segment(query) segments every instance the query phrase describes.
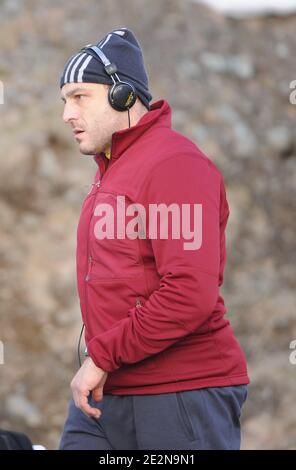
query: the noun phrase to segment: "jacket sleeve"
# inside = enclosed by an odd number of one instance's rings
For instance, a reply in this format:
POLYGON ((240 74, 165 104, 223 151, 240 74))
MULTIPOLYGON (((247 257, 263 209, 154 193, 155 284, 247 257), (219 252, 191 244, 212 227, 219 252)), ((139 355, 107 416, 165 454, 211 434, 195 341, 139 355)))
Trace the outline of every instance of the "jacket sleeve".
POLYGON ((92 338, 88 345, 88 351, 96 365, 106 371, 111 372, 126 364, 133 364, 162 351, 197 329, 209 319, 217 301, 219 290, 220 242, 220 199, 222 179, 221 175, 212 162, 195 151, 184 155, 176 155, 164 161, 149 175, 149 179, 142 190, 141 198, 148 213, 148 204, 177 204, 182 213, 180 235, 177 239, 178 228, 169 224, 168 239, 150 238, 157 270, 160 277, 160 286, 150 296, 141 308, 131 308, 124 319, 120 320, 109 330, 92 338), (186 213, 183 204, 190 208, 190 218, 186 213), (189 228, 194 234, 189 239, 189 228))

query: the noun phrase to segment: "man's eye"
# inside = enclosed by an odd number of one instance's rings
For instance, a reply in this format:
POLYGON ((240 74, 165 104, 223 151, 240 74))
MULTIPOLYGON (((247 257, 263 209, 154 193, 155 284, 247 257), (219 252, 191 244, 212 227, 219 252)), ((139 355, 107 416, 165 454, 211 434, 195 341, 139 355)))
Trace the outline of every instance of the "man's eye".
POLYGON ((78 95, 75 95, 76 100, 77 99, 81 99, 84 95, 80 94, 76 94, 78 95))

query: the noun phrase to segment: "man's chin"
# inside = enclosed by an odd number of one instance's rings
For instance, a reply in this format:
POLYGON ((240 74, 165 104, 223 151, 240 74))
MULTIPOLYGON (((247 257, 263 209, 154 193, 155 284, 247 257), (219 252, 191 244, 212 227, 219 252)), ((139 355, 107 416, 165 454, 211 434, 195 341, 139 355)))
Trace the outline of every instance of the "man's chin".
POLYGON ((94 155, 98 153, 98 152, 93 149, 91 149, 81 146, 79 146, 80 153, 83 155, 94 155))

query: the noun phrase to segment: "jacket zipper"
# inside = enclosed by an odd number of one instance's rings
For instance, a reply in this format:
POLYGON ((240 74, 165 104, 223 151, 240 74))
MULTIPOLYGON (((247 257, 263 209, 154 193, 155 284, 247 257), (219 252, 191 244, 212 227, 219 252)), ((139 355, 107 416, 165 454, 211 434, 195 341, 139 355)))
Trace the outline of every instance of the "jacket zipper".
POLYGON ((100 186, 101 181, 99 180, 98 182, 94 183, 92 183, 92 186, 96 185, 97 189, 97 190, 94 195, 94 199, 92 207, 88 225, 87 238, 87 260, 86 271, 87 273, 85 279, 85 297, 86 307, 85 318, 87 322, 88 316, 88 294, 87 283, 89 282, 90 278, 91 269, 93 264, 93 259, 90 253, 89 252, 89 233, 90 225, 94 208, 96 197, 97 192, 100 186))

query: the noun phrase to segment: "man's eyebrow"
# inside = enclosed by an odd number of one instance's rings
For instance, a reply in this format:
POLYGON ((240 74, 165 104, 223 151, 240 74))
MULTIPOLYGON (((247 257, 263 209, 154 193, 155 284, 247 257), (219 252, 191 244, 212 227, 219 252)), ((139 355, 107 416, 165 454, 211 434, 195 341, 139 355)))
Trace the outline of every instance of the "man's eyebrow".
POLYGON ((77 87, 69 91, 64 95, 66 96, 61 96, 61 100, 65 100, 65 97, 66 97, 71 97, 72 96, 76 93, 81 92, 87 92, 88 90, 84 88, 80 87, 77 87))

